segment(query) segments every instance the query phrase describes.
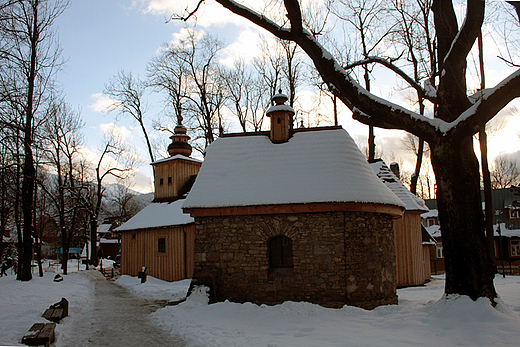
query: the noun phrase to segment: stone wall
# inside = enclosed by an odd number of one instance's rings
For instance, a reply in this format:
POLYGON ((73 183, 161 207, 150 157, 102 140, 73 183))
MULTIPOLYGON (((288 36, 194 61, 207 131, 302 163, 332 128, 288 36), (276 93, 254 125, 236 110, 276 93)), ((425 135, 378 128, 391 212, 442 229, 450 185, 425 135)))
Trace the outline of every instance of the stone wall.
POLYGON ((215 301, 229 300, 236 302, 246 302, 274 304, 289 300, 310 302, 330 307, 340 307, 346 304, 367 308, 397 302, 396 291, 395 250, 391 216, 383 214, 352 212, 329 212, 323 213, 210 217, 196 217, 195 266, 194 280, 212 286, 215 301), (268 239, 282 234, 292 239, 294 268, 269 268, 268 239))

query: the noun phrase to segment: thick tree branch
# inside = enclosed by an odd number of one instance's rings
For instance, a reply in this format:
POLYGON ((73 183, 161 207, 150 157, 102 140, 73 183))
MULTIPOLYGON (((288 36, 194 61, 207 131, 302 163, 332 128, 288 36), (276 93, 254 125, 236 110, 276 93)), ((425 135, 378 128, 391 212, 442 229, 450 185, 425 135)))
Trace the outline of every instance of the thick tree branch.
POLYGON ((287 11, 289 20, 290 20, 291 24, 291 31, 295 33, 301 33, 303 28, 302 25, 302 17, 300 7, 298 1, 299 0, 284 0, 285 7, 287 11))
POLYGON ((435 99, 432 95, 428 95, 425 91, 420 84, 419 84, 405 72, 394 64, 393 64, 391 60, 380 57, 370 56, 365 59, 349 64, 344 67, 346 71, 355 67, 372 63, 377 63, 382 65, 386 67, 394 72, 402 78, 413 88, 417 91, 419 97, 424 98, 434 103, 435 99))
POLYGON ((469 0, 467 3, 467 11, 465 20, 458 34, 455 38, 450 49, 444 59, 444 66, 459 66, 466 63, 467 56, 476 40, 480 32, 484 19, 484 14, 485 2, 481 0, 469 0))
MULTIPOLYGON (((272 34, 281 39, 286 40, 293 40, 290 29, 283 28, 273 21, 261 14, 247 7, 240 4, 233 0, 218 0, 216 1, 232 12, 245 18, 268 31, 272 34)), ((300 14, 301 17, 301 11, 300 14)))
POLYGON ((448 132, 452 133, 456 136, 472 135, 484 128, 486 123, 491 120, 494 116, 510 102, 514 99, 520 97, 520 69, 519 69, 499 83, 495 88, 483 90, 478 100, 474 104, 458 117, 456 121, 450 124, 451 128, 448 132))

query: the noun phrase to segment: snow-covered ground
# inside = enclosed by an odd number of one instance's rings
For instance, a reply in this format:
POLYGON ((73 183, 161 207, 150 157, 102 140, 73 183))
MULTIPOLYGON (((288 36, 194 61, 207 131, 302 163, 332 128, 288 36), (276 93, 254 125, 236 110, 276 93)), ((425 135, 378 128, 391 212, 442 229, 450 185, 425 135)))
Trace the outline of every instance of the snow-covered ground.
MULTIPOLYGON (((179 305, 162 307, 149 317, 154 325, 183 338, 189 346, 267 346, 271 347, 316 346, 517 346, 520 328, 520 277, 509 276, 505 279, 497 276, 494 281, 502 302, 495 310, 485 298, 474 302, 466 297, 443 297, 444 277, 436 277, 426 286, 398 290, 399 305, 385 306, 369 311, 351 307, 330 309, 307 303, 293 302, 272 306, 225 302, 208 305, 204 291, 200 290, 179 305)), ((59 283, 53 282, 54 272, 50 267, 43 278, 35 277, 31 282, 23 283, 15 280, 14 276, 0 277, 0 345, 17 345, 31 324, 44 320, 40 317, 45 308, 65 297, 70 301, 69 317, 57 326, 57 339, 75 325, 68 323, 95 303, 94 282, 103 280, 97 271, 83 271, 64 276, 64 281, 59 283)), ((116 283, 125 288, 133 295, 151 300, 176 301, 185 295, 190 281, 184 281, 169 283, 149 277, 145 284, 141 284, 139 279, 123 275, 116 283)))

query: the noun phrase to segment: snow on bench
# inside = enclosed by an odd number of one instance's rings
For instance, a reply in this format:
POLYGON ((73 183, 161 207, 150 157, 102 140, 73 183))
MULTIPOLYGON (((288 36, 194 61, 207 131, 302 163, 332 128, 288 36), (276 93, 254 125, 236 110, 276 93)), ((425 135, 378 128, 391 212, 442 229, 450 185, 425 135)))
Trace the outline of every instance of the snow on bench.
POLYGON ((44 318, 50 321, 55 323, 59 323, 61 319, 68 316, 68 308, 69 304, 67 300, 63 297, 60 302, 57 303, 50 306, 49 309, 46 309, 42 316, 44 318))
POLYGON ((27 334, 22 338, 22 343, 26 345, 31 346, 43 345, 49 347, 51 343, 55 341, 55 335, 54 330, 56 326, 56 323, 35 323, 29 330, 27 334))

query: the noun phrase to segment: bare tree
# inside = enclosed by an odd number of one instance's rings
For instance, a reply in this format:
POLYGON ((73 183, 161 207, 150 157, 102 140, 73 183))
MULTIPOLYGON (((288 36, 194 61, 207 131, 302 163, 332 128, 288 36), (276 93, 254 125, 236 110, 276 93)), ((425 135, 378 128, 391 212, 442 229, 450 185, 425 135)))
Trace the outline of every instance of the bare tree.
POLYGON ((137 193, 131 190, 129 185, 129 181, 125 179, 119 179, 117 183, 115 190, 107 197, 110 202, 112 209, 108 212, 119 226, 128 220, 141 210, 146 204, 136 199, 137 193))
MULTIPOLYGON (((459 25, 453 4, 448 0, 434 0, 432 8, 437 42, 436 51, 439 76, 435 95, 423 91, 423 96, 435 105, 434 119, 428 118, 404 107, 375 96, 359 85, 332 56, 311 32, 305 28, 298 0, 284 0, 287 21, 279 23, 233 0, 216 0, 230 11, 246 18, 279 38, 296 42, 310 58, 324 80, 339 98, 352 110, 354 118, 365 124, 392 129, 402 129, 424 139, 430 145, 432 165, 436 176, 439 217, 442 222, 443 242, 446 266, 446 294, 468 295, 475 301, 478 297, 497 298, 493 282, 494 274, 493 260, 488 251, 484 231, 484 220, 481 206, 479 165, 473 149, 473 136, 491 119, 512 100, 520 96, 520 70, 513 73, 492 89, 486 90, 481 98, 473 102, 469 99, 466 78, 466 68, 469 54, 479 34, 483 23, 486 3, 479 0, 468 0, 463 24, 459 25)), ((415 89, 423 88, 413 83, 415 89)))
MULTIPOLYGON (((388 23, 382 17, 386 16, 387 9, 380 6, 380 1, 368 0, 338 0, 335 6, 330 6, 332 13, 342 20, 350 24, 355 30, 360 40, 360 52, 363 63, 359 65, 347 65, 346 69, 351 69, 360 66, 362 67, 364 84, 367 91, 371 89, 370 78, 371 72, 374 64, 368 60, 369 57, 377 54, 379 47, 386 37, 392 33, 392 29, 386 27, 381 23, 388 23)), ((376 146, 375 141, 374 127, 369 124, 368 145, 368 161, 372 162, 376 159, 375 150, 376 146)))
POLYGON ((20 270, 17 278, 26 282, 32 278, 31 272, 33 212, 33 196, 35 180, 35 170, 32 149, 34 134, 35 121, 40 105, 44 102, 51 83, 51 79, 59 64, 59 48, 54 38, 52 27, 53 21, 67 8, 68 2, 60 0, 55 1, 41 0, 22 0, 5 2, 0 9, 2 43, 0 81, 0 102, 8 102, 14 115, 23 119, 21 130, 24 136, 23 147, 24 158, 23 163, 22 197, 23 219, 23 232, 20 238, 19 258, 20 270))
POLYGON ((505 155, 500 155, 495 158, 492 165, 491 173, 491 185, 493 189, 498 189, 509 188, 513 185, 520 185, 520 171, 517 162, 514 160, 508 159, 505 155))
POLYGON ((82 179, 79 175, 77 168, 77 163, 80 158, 80 147, 83 139, 79 131, 83 126, 79 113, 72 110, 70 106, 58 99, 50 105, 46 116, 47 120, 44 126, 42 141, 42 146, 46 159, 47 172, 54 174, 39 183, 53 205, 54 216, 57 221, 61 238, 62 254, 62 270, 64 274, 68 273, 69 248, 74 235, 78 233, 78 222, 80 210, 79 201, 77 197, 77 192, 81 185, 82 179))
MULTIPOLYGON (((431 89, 435 89, 435 78, 437 74, 435 43, 435 39, 433 35, 434 30, 430 18, 432 8, 433 0, 419 0, 412 2, 392 1, 392 13, 396 18, 395 36, 397 45, 404 47, 407 60, 411 63, 413 72, 413 81, 419 84, 423 82, 431 89)), ((416 163, 414 172, 411 177, 410 190, 413 194, 417 194, 417 186, 420 174, 425 148, 424 140, 419 138, 414 152, 416 156, 416 163)), ((426 106, 425 104, 426 100, 422 94, 422 90, 416 90, 417 102, 419 109, 419 114, 425 115, 426 106)))
MULTIPOLYGON (((182 120, 185 115, 185 108, 184 104, 187 100, 189 82, 188 77, 189 74, 177 51, 168 45, 164 45, 158 55, 152 58, 147 67, 148 73, 148 84, 160 92, 164 91, 167 95, 166 101, 167 107, 173 108, 173 115, 177 123, 182 120)), ((159 124, 159 128, 163 125, 159 124)))
POLYGON ((136 158, 129 149, 129 145, 124 142, 120 136, 113 132, 104 135, 105 136, 99 159, 95 168, 95 179, 93 183, 87 186, 88 190, 86 196, 91 197, 87 199, 83 199, 83 203, 90 218, 89 220, 91 245, 90 254, 90 264, 97 265, 99 260, 97 253, 96 239, 99 215, 101 211, 102 203, 105 193, 105 189, 103 186, 103 181, 110 176, 120 179, 125 179, 129 178, 134 168, 136 162, 136 158))
POLYGON ((138 78, 133 77, 132 73, 126 73, 122 70, 110 80, 110 81, 105 87, 104 93, 114 99, 114 102, 109 106, 108 111, 117 111, 120 116, 131 116, 139 125, 145 139, 151 162, 155 161, 154 153, 145 124, 145 118, 146 108, 143 103, 143 99, 146 88, 146 84, 144 83, 138 78))
MULTIPOLYGON (((195 148, 201 152, 214 141, 218 134, 223 132, 224 125, 220 111, 224 104, 223 86, 219 74, 217 56, 221 48, 221 43, 215 38, 207 34, 202 34, 188 27, 185 32, 186 36, 180 40, 163 47, 158 58, 152 61, 150 69, 157 77, 151 79, 151 84, 167 92, 173 105, 177 123, 185 118, 188 127, 195 131, 195 141, 199 139, 203 141, 202 145, 195 144, 195 148)), ((164 125, 159 128, 166 128, 164 125)))
POLYGON ((234 68, 221 71, 221 77, 226 91, 228 108, 236 115, 243 132, 247 132, 251 126, 257 132, 261 127, 261 121, 259 124, 258 119, 264 114, 265 100, 264 94, 265 88, 261 83, 260 76, 256 75, 254 70, 248 69, 244 61, 239 60, 235 62, 234 68))

